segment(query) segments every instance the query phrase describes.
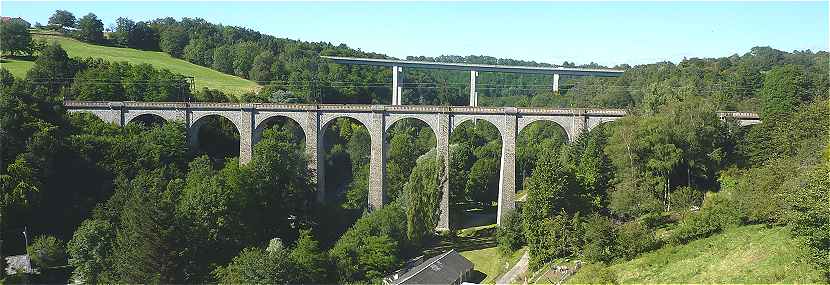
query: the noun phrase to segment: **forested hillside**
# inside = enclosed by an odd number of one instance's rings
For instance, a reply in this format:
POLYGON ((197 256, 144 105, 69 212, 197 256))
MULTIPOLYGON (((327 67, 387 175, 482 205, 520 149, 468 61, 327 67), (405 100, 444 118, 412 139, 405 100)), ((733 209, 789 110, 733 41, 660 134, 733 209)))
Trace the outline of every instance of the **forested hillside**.
MULTIPOLYGON (((486 121, 466 122, 452 131, 449 169, 442 169, 435 156, 435 135, 422 121, 401 120, 389 129, 386 180, 389 205, 369 213, 367 206, 369 132, 357 120, 338 119, 324 129, 327 202, 317 204, 298 125, 290 120, 275 121, 256 146, 251 163, 238 165, 238 131, 225 118, 211 118, 197 135, 203 146, 190 146, 182 123, 144 120, 119 128, 86 114, 69 114, 62 108, 62 99, 97 100, 248 102, 389 103, 389 70, 338 65, 320 60, 319 55, 385 57, 326 43, 311 43, 282 39, 245 29, 212 24, 198 19, 160 19, 136 23, 122 18, 109 38, 97 34, 103 27, 92 13, 76 21, 60 10, 49 20, 80 28, 67 34, 88 42, 163 51, 201 65, 260 82, 265 88, 236 97, 211 89, 192 90, 184 76, 155 66, 70 57, 59 44, 36 44, 16 22, 2 23, 2 37, 14 34, 30 46, 6 53, 34 56, 34 65, 22 79, 0 68, 0 230, 0 255, 28 253, 43 273, 67 267, 71 274, 17 275, 5 277, 12 283, 28 277, 40 282, 129 283, 320 283, 375 282, 439 240, 454 240, 455 231, 435 234, 441 178, 448 172, 453 227, 476 223, 495 210, 502 146, 499 131, 486 121), (20 234, 24 229, 33 240, 27 249, 20 234)), ((565 80, 562 92, 550 92, 549 77, 482 73, 480 91, 489 105, 602 107, 627 108, 631 116, 601 126, 569 143, 560 125, 536 122, 517 135, 517 186, 528 198, 498 229, 499 247, 506 254, 527 245, 533 270, 569 257, 584 260, 599 270, 659 248, 687 243, 742 225, 764 224, 788 230, 811 257, 808 264, 827 278, 830 216, 827 209, 830 113, 827 52, 786 52, 760 46, 743 55, 626 67, 622 78, 576 78, 565 80), (758 110, 764 122, 749 128, 717 117, 716 110, 758 110)), ((404 104, 465 104, 467 72, 408 70, 404 104)), ((415 58, 419 60, 530 65, 544 64, 479 56, 415 58)))

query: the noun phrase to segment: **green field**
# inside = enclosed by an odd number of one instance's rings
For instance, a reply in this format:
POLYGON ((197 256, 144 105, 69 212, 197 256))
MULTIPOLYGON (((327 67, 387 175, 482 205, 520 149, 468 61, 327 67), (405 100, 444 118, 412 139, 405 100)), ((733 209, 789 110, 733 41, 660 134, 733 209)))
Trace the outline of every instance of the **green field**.
POLYGON ((21 78, 25 77, 26 72, 33 66, 33 62, 29 60, 25 60, 16 58, 2 58, 0 61, 0 67, 5 68, 11 72, 15 77, 21 78))
POLYGON ((760 225, 754 225, 735 228, 711 237, 694 241, 682 246, 668 246, 641 256, 631 261, 614 264, 610 267, 620 283, 823 283, 824 280, 820 271, 810 264, 804 248, 798 241, 790 236, 787 228, 777 227, 770 228, 760 225))
MULTIPOLYGON (((101 46, 84 43, 74 39, 59 36, 47 35, 35 35, 35 39, 45 39, 49 42, 57 42, 66 50, 70 57, 85 57, 101 58, 108 61, 124 61, 135 64, 147 63, 161 69, 167 69, 175 73, 194 77, 197 90, 203 87, 220 90, 232 94, 240 94, 250 91, 254 91, 259 87, 256 83, 242 78, 226 74, 179 59, 174 58, 163 52, 135 50, 136 49, 101 46)), ((7 68, 16 76, 21 77, 25 76, 25 72, 31 67, 32 63, 24 61, 4 59, 0 66, 7 68)))
POLYGON ((497 247, 491 247, 482 249, 459 252, 460 254, 471 261, 474 265, 474 270, 478 271, 484 274, 485 278, 478 283, 482 284, 490 284, 495 283, 497 277, 506 272, 516 264, 524 252, 524 249, 515 251, 510 257, 501 257, 497 247))

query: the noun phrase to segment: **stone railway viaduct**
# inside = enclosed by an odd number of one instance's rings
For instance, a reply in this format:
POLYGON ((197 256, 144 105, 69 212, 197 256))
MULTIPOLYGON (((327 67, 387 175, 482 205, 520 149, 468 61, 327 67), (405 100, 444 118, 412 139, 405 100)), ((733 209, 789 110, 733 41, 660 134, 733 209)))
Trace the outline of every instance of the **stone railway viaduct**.
MULTIPOLYGON (((93 102, 67 101, 63 103, 70 112, 89 112, 107 122, 123 126, 141 116, 157 116, 167 121, 183 121, 187 129, 189 144, 198 146, 199 127, 205 122, 204 118, 212 116, 224 117, 234 124, 240 136, 240 164, 251 161, 253 147, 270 121, 276 118, 284 117, 294 121, 302 128, 305 138, 305 150, 309 158, 308 166, 315 174, 318 200, 323 201, 325 197, 323 140, 324 130, 334 119, 346 117, 358 121, 368 129, 371 138, 369 187, 368 202, 370 210, 380 208, 386 203, 384 189, 386 153, 385 137, 388 129, 396 122, 403 119, 416 119, 425 122, 435 134, 437 152, 448 170, 449 141, 451 132, 466 120, 482 120, 492 123, 500 132, 502 143, 497 223, 501 221, 505 214, 514 209, 516 138, 520 131, 533 122, 542 121, 554 122, 564 129, 569 141, 573 141, 583 132, 588 131, 603 123, 616 120, 626 115, 625 110, 613 109, 573 109, 451 106, 290 104, 254 103, 197 103, 175 102, 93 102)), ((449 179, 444 179, 438 229, 449 229, 449 179)), ((720 118, 734 117, 742 126, 760 123, 759 115, 753 113, 741 112, 719 112, 720 118)))

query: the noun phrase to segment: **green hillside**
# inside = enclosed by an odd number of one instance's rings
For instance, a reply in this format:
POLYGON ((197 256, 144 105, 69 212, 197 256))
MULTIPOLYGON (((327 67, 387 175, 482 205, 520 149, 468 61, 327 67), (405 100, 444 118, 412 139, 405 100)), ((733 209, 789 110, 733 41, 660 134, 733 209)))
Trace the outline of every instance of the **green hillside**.
MULTIPOLYGON (((761 225, 739 227, 711 237, 694 241, 682 246, 668 246, 645 254, 633 260, 610 265, 611 269, 620 283, 820 283, 824 281, 821 272, 811 265, 803 247, 798 241, 790 236, 788 229, 781 227, 768 228, 761 225)), ((578 283, 580 279, 588 277, 577 274, 569 281, 578 283)))
MULTIPOLYGON (((221 90, 228 93, 237 94, 255 90, 259 86, 254 82, 231 75, 225 74, 215 70, 172 57, 164 52, 146 51, 136 49, 101 46, 84 43, 74 39, 59 36, 43 35, 35 35, 35 38, 45 39, 50 42, 58 42, 67 52, 72 57, 87 57, 100 58, 110 61, 124 61, 135 64, 147 63, 157 68, 167 69, 175 73, 195 77, 195 84, 197 89, 204 87, 221 90)), ((22 77, 28 69, 32 66, 31 62, 13 59, 3 59, 1 66, 10 70, 15 76, 22 77)))
POLYGON ((8 70, 14 75, 21 78, 25 75, 28 70, 32 67, 34 63, 32 61, 24 60, 17 58, 3 58, 0 62, 0 67, 6 68, 8 70))

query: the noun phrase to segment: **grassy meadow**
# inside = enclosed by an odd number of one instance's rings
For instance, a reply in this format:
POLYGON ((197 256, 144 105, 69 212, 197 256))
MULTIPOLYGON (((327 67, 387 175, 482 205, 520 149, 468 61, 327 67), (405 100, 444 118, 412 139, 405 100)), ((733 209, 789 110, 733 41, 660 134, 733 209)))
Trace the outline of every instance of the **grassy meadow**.
MULTIPOLYGON (((713 236, 677 246, 668 246, 642 255, 632 260, 613 264, 609 267, 619 283, 819 283, 823 282, 822 274, 809 261, 806 251, 799 241, 791 237, 788 229, 781 227, 768 227, 761 224, 734 228, 713 236)), ((578 272, 573 278, 581 279, 578 272)))
MULTIPOLYGON (((227 93, 237 95, 250 91, 256 91, 259 87, 255 82, 235 76, 222 73, 218 71, 191 63, 181 59, 174 58, 164 52, 139 50, 135 49, 93 45, 69 38, 55 35, 36 34, 34 39, 44 39, 48 42, 57 42, 65 49, 70 57, 95 58, 101 58, 108 61, 124 61, 134 64, 151 64, 156 68, 167 69, 175 73, 194 77, 196 89, 200 89, 204 87, 221 90, 227 93)), ((26 72, 32 67, 33 63, 29 60, 25 60, 13 58, 4 58, 0 66, 4 67, 17 77, 24 77, 26 72)))

